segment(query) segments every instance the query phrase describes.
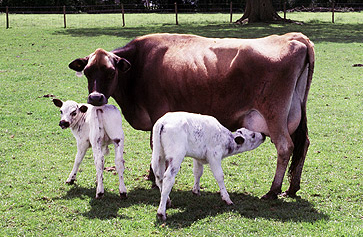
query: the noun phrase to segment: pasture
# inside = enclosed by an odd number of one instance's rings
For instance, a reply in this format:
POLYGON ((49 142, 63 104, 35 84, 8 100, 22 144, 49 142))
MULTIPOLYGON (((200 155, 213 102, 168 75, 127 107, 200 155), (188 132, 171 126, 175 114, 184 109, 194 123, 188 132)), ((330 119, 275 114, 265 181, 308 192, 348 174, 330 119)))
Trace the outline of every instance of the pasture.
MULTIPOLYGON (((331 15, 327 13, 289 13, 288 18, 307 22, 303 25, 291 24, 259 24, 240 26, 227 23, 229 14, 179 14, 179 26, 175 26, 173 14, 135 14, 126 16, 126 27, 121 27, 121 17, 117 15, 68 15, 67 29, 63 28, 62 16, 52 15, 10 15, 10 29, 5 29, 4 15, 0 15, 0 46, 0 236, 220 236, 363 236, 363 67, 352 67, 353 64, 363 64, 363 13, 336 13, 336 24, 331 24, 331 15), (136 36, 159 32, 188 33, 211 37, 229 37, 252 38, 275 34, 281 34, 292 31, 304 32, 315 44, 316 56, 315 71, 307 105, 308 126, 311 144, 307 156, 302 176, 302 183, 298 199, 282 198, 272 201, 259 200, 270 188, 276 165, 276 151, 269 139, 256 150, 227 158, 222 162, 227 189, 235 206, 227 206, 221 201, 215 179, 207 166, 201 180, 201 197, 192 196, 191 189, 193 185, 192 159, 185 159, 171 194, 173 206, 168 212, 167 222, 157 222, 156 215, 160 196, 158 190, 150 188, 150 182, 145 180, 151 159, 149 140, 150 133, 134 130, 124 120, 123 125, 125 133, 125 183, 128 190, 128 199, 120 200, 118 193, 118 178, 112 170, 104 174, 105 196, 102 200, 95 200, 95 170, 92 153, 88 152, 82 164, 75 186, 66 185, 65 181, 72 167, 76 151, 76 142, 69 130, 62 130, 59 126, 59 110, 51 103, 52 96, 65 100, 69 99, 85 103, 88 94, 86 77, 78 78, 67 64, 76 58, 86 56, 99 47, 110 50, 124 45, 136 36)), ((113 166, 113 150, 106 159, 106 167, 113 166)), ((283 191, 287 189, 288 179, 284 179, 283 191)))

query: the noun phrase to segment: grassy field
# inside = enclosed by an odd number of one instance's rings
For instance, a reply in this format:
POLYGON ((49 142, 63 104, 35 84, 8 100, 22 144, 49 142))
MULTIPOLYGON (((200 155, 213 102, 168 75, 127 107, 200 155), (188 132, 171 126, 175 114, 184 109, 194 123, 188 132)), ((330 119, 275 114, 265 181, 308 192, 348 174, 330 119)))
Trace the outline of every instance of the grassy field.
MULTIPOLYGON (((307 22, 303 25, 291 24, 260 24, 240 26, 226 23, 230 17, 226 14, 192 14, 179 16, 179 26, 175 26, 173 15, 163 14, 138 14, 126 16, 126 27, 122 28, 120 15, 68 15, 68 28, 64 29, 62 16, 48 15, 10 15, 10 29, 0 28, 0 226, 0 236, 220 236, 363 236, 363 113, 363 67, 351 67, 358 63, 363 64, 363 13, 336 13, 336 24, 330 24, 331 17, 330 13, 288 13, 289 18, 307 22), (150 189, 150 183, 145 180, 151 157, 148 132, 134 130, 124 121, 125 139, 125 158, 126 162, 125 181, 128 191, 128 200, 119 200, 117 176, 112 172, 105 172, 105 197, 101 200, 95 200, 95 169, 93 163, 92 152, 88 152, 81 166, 76 186, 65 185, 65 181, 72 167, 76 149, 75 141, 69 130, 61 130, 58 126, 59 112, 46 95, 53 95, 63 100, 69 99, 85 102, 88 94, 86 78, 78 78, 67 66, 75 58, 86 56, 99 47, 109 50, 122 46, 137 36, 149 33, 162 32, 191 33, 211 37, 260 37, 272 34, 281 34, 291 31, 304 32, 316 45, 316 67, 308 102, 308 122, 311 144, 304 167, 301 190, 297 199, 283 198, 273 201, 265 201, 258 199, 269 190, 276 167, 276 150, 269 140, 253 151, 227 158, 223 162, 226 186, 235 205, 231 207, 224 205, 217 192, 218 187, 208 167, 201 180, 202 194, 199 198, 190 193, 193 183, 191 159, 185 159, 171 195, 174 207, 168 210, 168 220, 164 223, 156 220, 156 212, 159 201, 159 191, 150 189)), ((113 166, 113 152, 106 160, 106 166, 113 166)), ((284 180, 283 190, 287 189, 288 179, 284 180)), ((1 23, 6 16, 0 15, 1 23)))

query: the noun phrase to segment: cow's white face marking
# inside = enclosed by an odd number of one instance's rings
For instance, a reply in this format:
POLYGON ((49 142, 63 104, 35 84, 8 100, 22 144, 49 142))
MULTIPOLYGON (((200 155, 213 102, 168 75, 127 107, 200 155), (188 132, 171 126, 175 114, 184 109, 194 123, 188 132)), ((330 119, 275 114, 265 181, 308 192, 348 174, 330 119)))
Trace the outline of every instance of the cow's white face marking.
POLYGON ((83 71, 78 72, 77 70, 76 75, 78 77, 82 77, 83 75, 83 71))

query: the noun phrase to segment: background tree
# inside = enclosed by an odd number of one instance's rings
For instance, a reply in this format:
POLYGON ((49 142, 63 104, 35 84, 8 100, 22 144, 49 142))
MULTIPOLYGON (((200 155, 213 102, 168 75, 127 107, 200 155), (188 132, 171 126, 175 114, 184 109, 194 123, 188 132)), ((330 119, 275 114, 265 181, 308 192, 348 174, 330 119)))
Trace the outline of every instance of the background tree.
POLYGON ((246 7, 243 15, 240 19, 236 21, 236 23, 249 22, 247 23, 259 22, 278 21, 282 21, 283 19, 278 15, 273 6, 272 1, 273 0, 246 0, 246 7))

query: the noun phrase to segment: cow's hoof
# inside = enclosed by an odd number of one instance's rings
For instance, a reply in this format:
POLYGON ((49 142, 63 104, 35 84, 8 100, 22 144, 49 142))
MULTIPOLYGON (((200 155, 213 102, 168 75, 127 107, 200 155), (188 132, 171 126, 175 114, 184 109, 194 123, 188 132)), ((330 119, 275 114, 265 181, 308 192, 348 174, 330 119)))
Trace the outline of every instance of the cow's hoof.
POLYGON ((102 199, 104 197, 104 193, 97 193, 96 195, 96 199, 102 199))
POLYGON ((278 195, 270 191, 269 192, 260 198, 263 200, 275 200, 279 197, 276 196, 278 195))
POLYGON ((161 221, 165 221, 166 219, 166 214, 158 213, 157 214, 157 218, 161 221))
POLYGON ((120 193, 120 197, 123 201, 123 199, 127 199, 127 193, 120 193))
POLYGON ((77 180, 73 179, 72 180, 68 180, 67 179, 66 184, 71 185, 75 184, 75 181, 77 180))

